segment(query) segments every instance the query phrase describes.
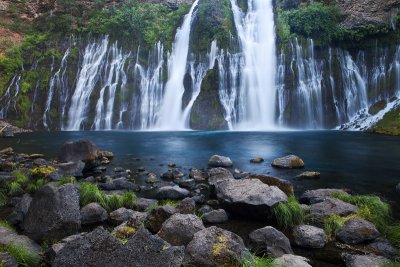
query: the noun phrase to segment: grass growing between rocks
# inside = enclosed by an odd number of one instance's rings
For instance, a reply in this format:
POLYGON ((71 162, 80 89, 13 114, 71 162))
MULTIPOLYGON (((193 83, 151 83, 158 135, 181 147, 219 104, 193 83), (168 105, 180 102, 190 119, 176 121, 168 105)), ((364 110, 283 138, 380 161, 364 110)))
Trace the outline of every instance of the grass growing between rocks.
POLYGON ((85 183, 80 183, 79 187, 80 195, 80 204, 82 207, 88 204, 95 202, 101 205, 105 209, 109 212, 113 211, 119 208, 124 207, 131 209, 136 208, 136 197, 135 193, 131 192, 125 192, 121 195, 114 194, 110 196, 107 195, 99 189, 97 185, 95 184, 84 182, 85 183))
POLYGON ((30 252, 24 248, 24 247, 13 244, 9 244, 9 245, 0 247, 0 252, 7 252, 14 257, 20 267, 21 266, 32 267, 39 266, 40 259, 39 255, 30 252))
POLYGON ((8 201, 8 199, 7 195, 5 191, 1 190, 0 193, 0 207, 2 207, 6 205, 8 201))
POLYGON ((259 257, 252 254, 250 254, 250 256, 245 258, 242 262, 240 267, 270 267, 274 266, 273 263, 274 259, 273 258, 263 257, 259 257))
POLYGON ((72 176, 68 177, 64 177, 66 176, 62 177, 59 181, 58 180, 56 184, 59 188, 60 187, 66 184, 76 184, 77 182, 76 178, 72 176))
POLYGON ((287 202, 283 202, 279 203, 276 207, 273 208, 273 213, 276 219, 277 223, 279 227, 284 229, 288 229, 296 225, 302 224, 304 221, 305 217, 305 213, 303 209, 298 201, 295 197, 294 195, 290 195, 287 202))
POLYGON ((379 267, 400 267, 400 262, 398 261, 393 261, 391 262, 384 263, 382 266, 379 267))
POLYGON ((0 227, 8 228, 9 229, 13 229, 12 225, 8 222, 4 220, 0 220, 0 227))

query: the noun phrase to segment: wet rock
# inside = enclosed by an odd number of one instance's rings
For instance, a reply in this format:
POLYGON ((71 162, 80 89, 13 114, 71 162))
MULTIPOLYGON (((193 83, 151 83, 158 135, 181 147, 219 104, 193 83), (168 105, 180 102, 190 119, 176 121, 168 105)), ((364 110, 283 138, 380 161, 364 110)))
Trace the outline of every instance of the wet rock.
POLYGON ((248 177, 250 179, 257 179, 266 184, 270 186, 276 186, 284 192, 284 193, 289 194, 293 194, 294 192, 294 188, 293 184, 289 182, 289 181, 274 177, 265 175, 257 175, 253 174, 248 177))
POLYGON ((59 156, 59 160, 62 162, 66 162, 93 161, 97 159, 98 157, 98 151, 99 151, 96 145, 92 142, 88 140, 78 140, 80 141, 72 142, 67 142, 62 145, 59 156))
POLYGON ((202 218, 205 223, 211 224, 215 224, 224 223, 228 221, 228 216, 224 209, 219 209, 217 210, 213 210, 207 213, 203 214, 203 216, 202 218))
POLYGON ((344 243, 349 244, 358 244, 366 242, 375 240, 380 234, 376 228, 374 224, 360 218, 352 218, 346 221, 342 229, 336 234, 336 239, 344 243))
POLYGON ((257 219, 261 219, 265 220, 266 217, 270 216, 271 208, 280 202, 287 202, 287 195, 277 187, 273 186, 269 186, 256 179, 245 179, 243 180, 226 180, 216 184, 216 189, 217 197, 225 209, 233 213, 245 216, 251 216, 257 219))
POLYGON ((189 189, 193 189, 196 185, 196 183, 194 179, 184 179, 186 180, 182 180, 178 182, 179 186, 181 186, 183 188, 189 189))
POLYGON ((156 208, 149 212, 145 223, 145 227, 149 229, 151 232, 156 233, 160 230, 163 223, 174 214, 177 213, 176 209, 173 207, 166 205, 167 206, 163 206, 156 208))
POLYGON ((1 252, 0 255, 0 266, 5 267, 18 267, 18 264, 14 257, 8 253, 5 252, 1 252))
POLYGON ((112 222, 116 224, 120 224, 126 221, 132 216, 135 214, 135 211, 134 211, 130 209, 126 209, 125 207, 122 207, 110 213, 110 217, 109 217, 112 222))
POLYGON ((221 181, 228 180, 233 180, 235 179, 230 171, 224 168, 214 168, 209 170, 209 178, 208 182, 211 186, 215 186, 215 184, 221 181))
POLYGON ((42 251, 41 250, 40 246, 32 240, 26 236, 22 235, 20 235, 12 229, 0 226, 0 247, 2 246, 6 246, 12 244, 22 247, 32 254, 38 254, 42 251))
POLYGON ((257 157, 255 158, 250 160, 251 163, 255 163, 258 164, 264 162, 264 159, 261 157, 257 157))
POLYGON ((329 198, 325 200, 325 201, 311 205, 311 213, 312 221, 316 223, 322 223, 324 219, 328 218, 330 215, 335 214, 341 216, 346 216, 357 213, 358 212, 358 208, 354 205, 347 203, 337 199, 331 198, 329 198))
POLYGON ((295 155, 291 155, 280 158, 274 159, 271 164, 274 167, 288 169, 299 168, 303 168, 304 166, 305 165, 303 160, 297 156, 295 155))
POLYGON ((208 173, 205 171, 200 170, 196 169, 191 169, 189 175, 189 177, 193 179, 197 182, 199 182, 204 181, 208 179, 208 173))
POLYGON ((138 198, 137 197, 136 206, 137 210, 140 211, 144 211, 150 207, 158 204, 158 201, 154 199, 138 198))
POLYGON ((11 213, 7 218, 8 222, 14 225, 18 225, 22 223, 29 209, 32 199, 30 195, 25 193, 22 197, 14 207, 12 212, 11 213))
POLYGON ((113 152, 107 151, 98 151, 97 156, 99 158, 108 158, 106 159, 110 160, 114 158, 114 156, 113 152))
POLYGON ((384 265, 384 264, 389 262, 386 258, 379 256, 359 255, 344 254, 343 258, 346 264, 346 267, 379 267, 384 265))
POLYGON ((309 259, 303 257, 290 254, 285 254, 278 258, 273 261, 273 266, 280 267, 312 267, 309 263, 309 259))
POLYGON ((137 230, 134 235, 128 238, 124 245, 116 238, 103 228, 99 227, 92 232, 75 236, 64 239, 63 242, 53 245, 47 254, 49 263, 54 267, 67 266, 101 266, 105 267, 126 266, 163 266, 180 267, 182 263, 184 254, 184 247, 174 247, 170 245, 157 236, 154 236, 146 230, 142 228, 137 230))
POLYGON ((295 177, 295 179, 300 180, 307 179, 305 180, 312 179, 319 179, 320 177, 320 173, 318 172, 304 172, 300 174, 295 177))
POLYGON ((30 238, 40 241, 47 240, 56 240, 75 233, 80 229, 81 223, 79 201, 79 192, 76 186, 69 184, 64 185, 58 188, 52 184, 47 184, 38 190, 35 194, 32 200, 23 224, 25 231, 30 238))
POLYGON ((90 224, 99 223, 107 220, 108 216, 107 211, 101 206, 97 203, 90 203, 82 208, 80 212, 81 214, 81 221, 82 225, 86 225, 90 224))
POLYGON ((201 230, 205 229, 202 220, 196 216, 191 214, 174 214, 163 223, 158 235, 163 239, 169 243, 174 246, 185 246, 192 240, 195 233, 201 230))
POLYGON ((174 200, 178 199, 182 199, 189 196, 190 194, 190 192, 189 191, 178 186, 164 186, 158 189, 155 195, 155 198, 160 199, 170 199, 174 200))
POLYGON ((204 214, 203 215, 214 210, 213 209, 211 206, 207 205, 203 205, 201 208, 200 207, 198 211, 200 214, 204 214))
POLYGON ((161 177, 162 179, 167 180, 172 180, 174 179, 174 175, 172 170, 168 170, 168 171, 162 174, 161 177))
POLYGON ((153 173, 149 173, 146 178, 145 181, 146 183, 153 184, 159 182, 157 175, 153 173))
POLYGON ((347 195, 349 194, 343 190, 339 189, 318 189, 316 190, 309 190, 304 193, 303 194, 300 198, 300 202, 306 204, 313 204, 321 202, 331 197, 332 194, 337 193, 347 195))
POLYGON ((242 260, 248 253, 242 239, 234 233, 212 226, 194 234, 194 238, 186 247, 183 266, 201 266, 208 267, 215 266, 240 266, 242 260))
POLYGON ((227 157, 216 155, 214 155, 209 159, 208 164, 211 167, 222 167, 226 168, 234 166, 233 165, 233 163, 229 157, 227 157))
POLYGON ((258 255, 267 255, 273 257, 279 257, 285 254, 293 254, 293 251, 291 247, 289 239, 281 232, 270 226, 269 226, 256 230, 250 233, 249 237, 250 241, 249 247, 252 251, 258 255))
POLYGON ((324 230, 310 225, 299 225, 294 228, 294 234, 293 232, 295 242, 298 246, 310 248, 322 248, 327 244, 328 240, 324 230))
POLYGON ((128 181, 128 179, 123 177, 122 178, 112 179, 111 179, 105 183, 100 183, 99 186, 102 190, 110 191, 115 190, 127 190, 136 192, 140 191, 140 186, 132 182, 128 181))
POLYGON ((9 147, 5 148, 0 150, 0 154, 1 156, 10 155, 14 154, 14 152, 13 148, 9 147))
POLYGON ((243 179, 249 177, 250 173, 248 172, 237 169, 235 169, 233 175, 235 179, 243 179))
POLYGON ((185 214, 194 214, 196 209, 196 203, 194 199, 192 198, 185 198, 176 206, 176 210, 178 213, 185 214))
POLYGON ((386 258, 394 260, 397 258, 398 254, 397 249, 391 245, 391 243, 387 240, 378 240, 372 243, 367 246, 369 250, 371 250, 374 254, 382 256, 386 258))

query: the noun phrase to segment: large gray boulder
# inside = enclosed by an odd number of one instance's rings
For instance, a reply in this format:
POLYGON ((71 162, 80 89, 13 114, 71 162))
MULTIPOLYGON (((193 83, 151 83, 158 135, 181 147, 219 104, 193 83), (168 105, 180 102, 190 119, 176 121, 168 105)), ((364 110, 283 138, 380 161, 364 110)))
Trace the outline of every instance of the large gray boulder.
POLYGON ((309 190, 302 194, 300 198, 300 202, 306 204, 313 204, 321 202, 331 197, 332 194, 337 193, 348 195, 348 193, 343 190, 339 189, 318 189, 316 190, 309 190))
POLYGON ((276 186, 284 192, 284 193, 289 194, 293 194, 294 192, 294 187, 292 183, 286 180, 266 175, 253 174, 248 177, 248 178, 253 179, 258 179, 262 182, 270 186, 276 186))
POLYGON ((211 167, 221 167, 225 168, 232 167, 233 165, 233 163, 229 157, 222 156, 218 155, 214 155, 209 159, 208 164, 211 167))
POLYGON ((125 208, 126 207, 122 207, 118 209, 110 213, 110 214, 109 218, 112 223, 116 224, 120 224, 126 221, 132 216, 135 214, 135 211, 125 208))
POLYGON ((190 214, 174 214, 162 224, 162 226, 158 234, 160 237, 172 245, 177 246, 185 246, 192 240, 195 233, 201 230, 205 229, 201 219, 194 215, 190 214))
POLYGON ((81 222, 79 200, 79 191, 75 185, 67 184, 59 188, 52 184, 47 184, 36 192, 31 203, 23 224, 26 234, 31 238, 37 241, 50 240, 57 240, 69 235, 77 233, 81 226, 81 222))
POLYGON ((218 182, 226 180, 233 180, 235 179, 231 172, 228 170, 224 168, 218 167, 220 168, 213 168, 209 170, 209 178, 208 182, 211 186, 215 186, 218 182))
POLYGON ((258 255, 263 255, 265 254, 272 257, 279 257, 285 254, 293 254, 293 251, 291 247, 289 239, 281 232, 270 226, 269 226, 256 230, 250 233, 249 238, 250 240, 249 247, 252 251, 258 255))
POLYGON ((20 200, 15 206, 10 214, 7 218, 7 221, 14 225, 18 225, 23 222, 24 219, 29 209, 30 203, 31 205, 32 197, 28 194, 24 194, 20 200))
POLYGON ((47 258, 52 267, 81 266, 101 266, 105 267, 126 266, 144 267, 147 266, 163 266, 180 267, 184 256, 184 248, 171 246, 160 238, 152 235, 146 230, 141 228, 123 244, 116 238, 103 228, 99 227, 92 232, 69 237, 65 239, 60 243, 54 244, 47 254, 47 258))
POLYGON ((280 168, 288 169, 299 168, 303 168, 304 166, 305 165, 303 160, 299 157, 295 155, 290 155, 280 158, 274 159, 271 164, 273 167, 280 168))
POLYGON ((347 267, 380 267, 384 265, 385 264, 389 263, 389 260, 385 258, 380 256, 364 255, 358 255, 344 254, 343 256, 346 266, 347 267))
POLYGON ((186 189, 184 189, 176 185, 177 186, 164 186, 160 188, 156 191, 155 198, 158 199, 173 199, 171 200, 183 199, 189 196, 191 192, 186 189))
POLYGON ((59 159, 62 162, 72 162, 87 161, 96 160, 98 157, 99 148, 92 142, 89 140, 78 140, 80 141, 71 142, 67 142, 63 144, 60 150, 59 159))
POLYGON ((380 234, 376 228, 374 224, 363 219, 359 218, 352 218, 345 222, 344 227, 336 234, 336 239, 342 242, 349 244, 358 244, 375 240, 380 234))
POLYGON ((217 210, 213 210, 209 212, 203 214, 202 219, 205 223, 212 224, 224 223, 228 221, 228 216, 224 209, 219 209, 217 210))
POLYGON ((350 204, 334 198, 329 198, 325 200, 325 201, 311 205, 311 215, 312 221, 318 224, 322 223, 323 221, 331 215, 334 214, 341 216, 346 216, 357 213, 358 212, 358 208, 354 205, 350 204))
POLYGON ((213 226, 195 233, 193 240, 187 245, 185 252, 184 266, 200 266, 205 267, 228 266, 240 266, 243 258, 248 256, 248 252, 241 238, 233 233, 213 226))
POLYGON ((303 257, 290 254, 285 254, 278 258, 273 261, 272 266, 275 267, 312 267, 309 263, 309 259, 303 257))
POLYGON ((377 240, 372 243, 368 244, 367 248, 373 253, 376 255, 379 255, 389 259, 394 260, 398 257, 398 252, 396 248, 387 240, 379 240, 379 237, 377 240))
POLYGON ((226 210, 237 214, 265 220, 265 218, 271 214, 271 209, 280 202, 287 202, 287 195, 275 186, 269 186, 256 179, 244 179, 242 180, 226 180, 219 182, 215 185, 217 197, 220 201, 226 210))
POLYGON ((293 233, 295 242, 298 246, 310 248, 323 248, 326 244, 328 241, 327 237, 324 230, 310 225, 300 225, 295 227, 293 233))
POLYGON ((35 242, 26 236, 22 235, 18 235, 18 233, 12 229, 0 226, 0 247, 2 246, 6 246, 12 244, 23 248, 29 252, 38 255, 41 251, 41 249, 39 245, 35 242))
POLYGON ((108 216, 107 212, 102 206, 97 203, 90 203, 81 209, 80 214, 81 212, 81 221, 82 225, 86 225, 90 224, 99 223, 107 220, 108 216))

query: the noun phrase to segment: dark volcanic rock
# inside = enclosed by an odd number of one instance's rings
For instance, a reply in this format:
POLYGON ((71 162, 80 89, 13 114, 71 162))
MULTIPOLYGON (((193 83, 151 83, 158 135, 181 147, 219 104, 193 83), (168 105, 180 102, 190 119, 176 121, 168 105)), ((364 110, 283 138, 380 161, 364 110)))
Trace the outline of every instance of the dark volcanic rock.
POLYGON ((397 258, 398 254, 398 252, 396 248, 392 246, 392 244, 387 240, 377 240, 372 243, 371 243, 367 246, 369 250, 371 250, 374 254, 378 255, 394 260, 397 258))
POLYGON ((104 190, 108 191, 117 190, 123 190, 136 191, 134 192, 140 191, 140 186, 134 183, 129 181, 125 178, 116 178, 118 179, 114 179, 109 182, 99 184, 99 187, 104 190))
POLYGON ((135 211, 134 211, 130 209, 126 209, 125 207, 122 207, 110 213, 110 219, 113 223, 117 224, 121 224, 121 223, 126 221, 132 216, 135 214, 135 211))
POLYGON ((141 198, 137 198, 136 205, 138 211, 145 211, 145 210, 153 205, 157 205, 158 201, 154 199, 141 198))
POLYGON ((218 182, 225 180, 233 180, 235 179, 230 171, 224 168, 220 168, 213 168, 209 170, 209 179, 208 181, 211 186, 213 186, 218 182))
POLYGON ((278 258, 273 261, 273 265, 271 266, 288 267, 312 267, 309 263, 309 259, 300 256, 289 254, 285 254, 278 258))
POLYGON ((200 266, 204 267, 225 266, 239 266, 243 258, 249 254, 241 238, 234 233, 212 226, 196 233, 192 241, 187 246, 185 251, 184 266, 200 266))
POLYGON ((107 211, 97 203, 90 203, 82 208, 80 212, 81 212, 81 221, 82 225, 84 225, 102 222, 107 220, 108 216, 107 211))
POLYGON ((279 257, 285 254, 293 254, 293 251, 291 247, 289 239, 281 232, 270 226, 255 230, 249 235, 250 241, 249 247, 252 251, 258 255, 262 255, 266 254, 272 257, 279 257))
POLYGON ((4 252, 1 252, 3 253, 0 253, 0 266, 3 267, 18 267, 18 264, 14 257, 8 253, 4 252))
POLYGON ((258 179, 262 182, 270 186, 276 186, 280 189, 287 194, 292 194, 294 193, 294 189, 293 184, 289 182, 289 181, 274 177, 265 175, 258 175, 254 174, 252 175, 251 175, 247 178, 254 179, 258 179))
POLYGON ((26 232, 28 236, 35 240, 43 241, 44 240, 56 240, 75 233, 79 230, 81 225, 79 199, 79 192, 75 185, 67 184, 58 188, 52 184, 47 184, 36 192, 31 203, 23 224, 26 232))
POLYGON ((375 225, 365 220, 358 218, 352 218, 345 222, 344 227, 337 233, 336 238, 340 241, 349 244, 358 244, 366 242, 375 240, 380 234, 376 228, 375 225))
POLYGON ((156 233, 160 230, 163 223, 170 217, 178 211, 173 207, 166 205, 167 206, 162 206, 154 209, 150 212, 147 218, 144 226, 154 233, 156 233))
POLYGON ((234 166, 230 158, 218 155, 214 155, 209 159, 208 164, 211 167, 223 167, 225 168, 234 166))
POLYGON ((313 204, 324 201, 328 198, 330 198, 332 194, 337 193, 347 195, 349 194, 343 190, 339 189, 318 189, 316 190, 309 190, 302 194, 300 198, 300 202, 302 203, 309 204, 313 204))
POLYGON ((203 216, 202 218, 205 223, 213 224, 224 223, 228 221, 228 216, 224 209, 219 209, 217 210, 213 210, 207 213, 203 214, 203 216))
POLYGON ((15 206, 13 209, 12 213, 7 217, 7 221, 14 225, 17 225, 23 222, 24 219, 27 212, 28 212, 32 199, 30 195, 28 194, 24 194, 20 200, 15 206))
POLYGON ((49 263, 54 267, 69 266, 101 266, 105 267, 126 266, 144 267, 147 266, 155 266, 159 267, 163 266, 180 267, 183 261, 184 251, 184 247, 172 247, 167 243, 157 236, 153 236, 146 230, 141 228, 131 237, 127 241, 124 245, 103 228, 100 227, 89 233, 69 237, 63 240, 63 242, 53 245, 47 254, 49 263))
POLYGON ((98 148, 95 144, 88 140, 78 140, 80 141, 72 142, 68 142, 64 143, 62 147, 60 152, 59 159, 62 162, 73 162, 93 160, 97 159, 99 150, 98 149, 98 148))
POLYGON ((295 155, 290 155, 280 158, 274 159, 271 164, 274 167, 288 169, 299 168, 303 168, 304 166, 304 162, 302 159, 295 155))
POLYGON ((310 225, 299 225, 294 228, 294 233, 293 233, 295 241, 295 242, 298 246, 312 248, 323 248, 326 244, 328 241, 327 237, 324 230, 310 225))
POLYGON ((32 240, 26 236, 22 235, 18 235, 18 234, 15 230, 3 227, 0 226, 0 247, 2 246, 6 246, 12 244, 16 245, 16 246, 24 248, 24 249, 33 254, 38 254, 42 251, 41 250, 40 246, 32 240))
POLYGON ((264 162, 264 159, 260 157, 256 157, 256 158, 250 160, 251 163, 260 163, 264 162))
POLYGON ((346 264, 346 267, 379 267, 384 265, 384 264, 389 262, 386 258, 379 256, 359 255, 344 254, 343 257, 346 264))
POLYGON ((331 214, 335 214, 341 216, 347 216, 351 214, 354 214, 358 212, 358 208, 354 205, 350 204, 334 198, 329 198, 325 200, 325 201, 311 205, 311 212, 312 220, 317 223, 322 223, 324 219, 325 219, 331 215, 331 214))
POLYGON ((190 193, 189 191, 178 186, 166 186, 159 188, 156 193, 155 198, 160 199, 174 199, 172 200, 178 199, 182 199, 187 197, 191 194, 190 193))
POLYGON ((174 214, 162 224, 162 226, 158 234, 160 237, 172 245, 176 246, 180 246, 184 245, 185 246, 192 240, 195 233, 201 230, 205 229, 201 219, 194 215, 190 214, 174 214))
POLYGON ((304 172, 300 174, 295 177, 295 179, 300 180, 306 179, 304 180, 313 179, 319 179, 320 177, 320 173, 318 172, 304 172))
POLYGON ((185 198, 176 206, 176 210, 178 213, 185 214, 194 214, 195 212, 196 207, 196 203, 194 199, 192 198, 185 198))

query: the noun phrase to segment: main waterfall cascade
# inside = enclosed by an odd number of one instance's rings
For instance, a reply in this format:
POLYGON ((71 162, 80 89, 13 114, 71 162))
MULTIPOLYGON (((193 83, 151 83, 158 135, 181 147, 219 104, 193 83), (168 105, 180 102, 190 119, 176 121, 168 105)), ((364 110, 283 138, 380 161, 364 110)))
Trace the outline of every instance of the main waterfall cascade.
MULTIPOLYGON (((231 37, 232 49, 220 49, 216 41, 211 42, 207 53, 200 55, 193 52, 190 43, 191 32, 200 0, 196 0, 177 31, 171 53, 167 51, 161 42, 156 43, 153 48, 146 51, 139 47, 130 51, 105 36, 96 40, 91 40, 82 47, 74 42, 68 47, 59 63, 53 59, 50 69, 53 74, 46 89, 41 88, 38 81, 33 87, 35 92, 30 96, 30 125, 37 128, 69 130, 189 130, 192 108, 201 92, 202 83, 208 72, 216 66, 219 86, 213 89, 218 91, 217 96, 227 127, 232 130, 268 130, 280 128, 315 129, 329 129, 336 128, 356 130, 366 129, 383 117, 385 113, 400 106, 400 46, 382 47, 378 45, 362 50, 347 50, 331 47, 315 47, 313 41, 293 39, 276 46, 272 2, 263 0, 249 0, 247 13, 242 11, 235 0, 230 0, 236 31, 231 37), (79 61, 73 65, 70 53, 79 49, 79 61), (370 108, 380 102, 380 110, 372 112, 370 108), (33 119, 40 112, 40 118, 33 119)), ((20 112, 18 99, 24 79, 23 73, 16 73, 0 99, 0 118, 16 118, 20 112)), ((37 61, 31 68, 37 68, 37 61)))

